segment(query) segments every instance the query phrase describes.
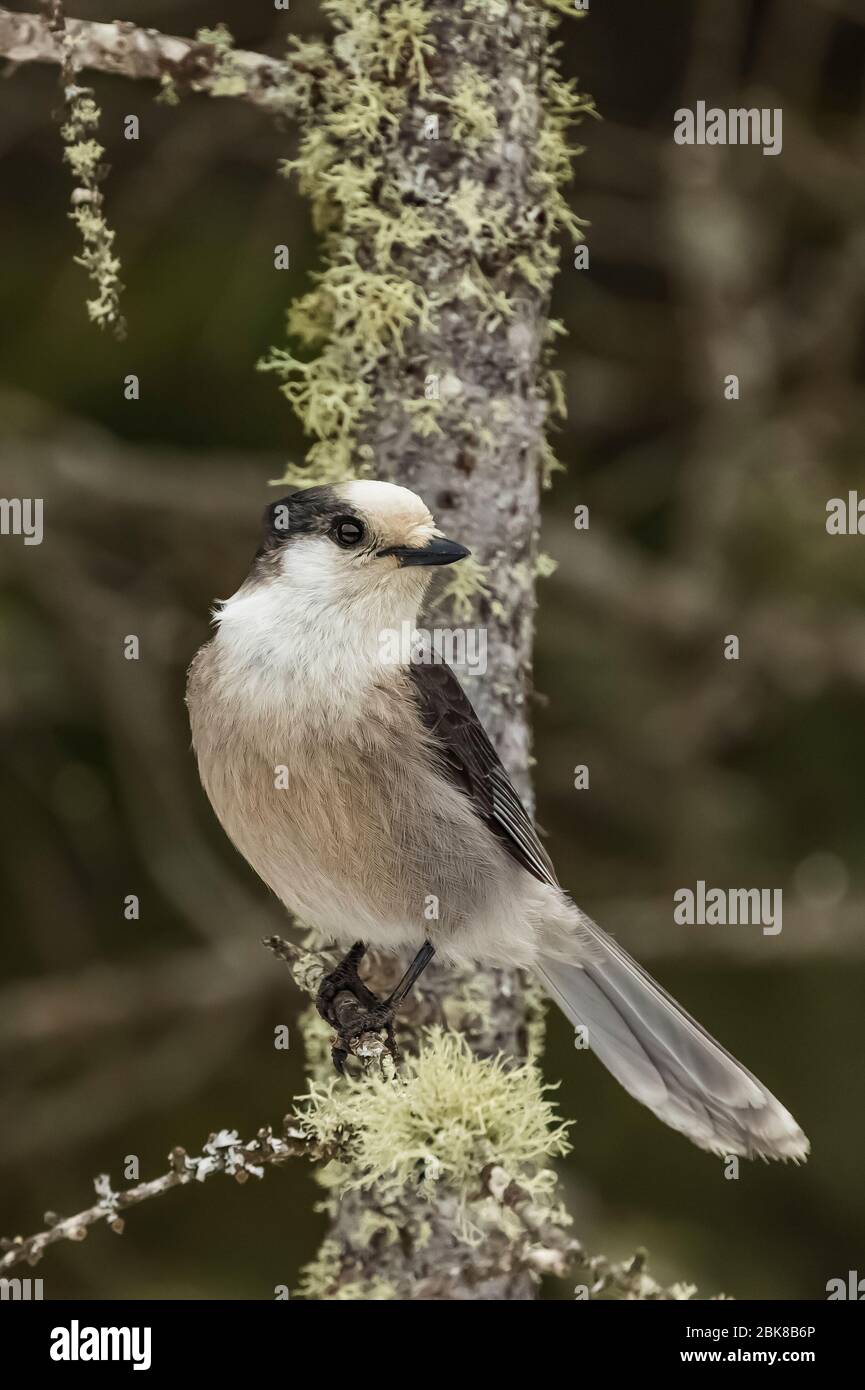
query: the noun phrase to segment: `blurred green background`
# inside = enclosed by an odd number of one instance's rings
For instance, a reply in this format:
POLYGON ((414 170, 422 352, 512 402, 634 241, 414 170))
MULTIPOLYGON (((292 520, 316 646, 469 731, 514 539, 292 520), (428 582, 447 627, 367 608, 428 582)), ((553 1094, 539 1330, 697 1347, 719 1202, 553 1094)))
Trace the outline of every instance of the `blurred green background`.
MULTIPOLYGON (((579 1234, 589 1248, 619 1257, 646 1243, 657 1275, 751 1298, 824 1298, 827 1279, 865 1268, 863 1231, 865 904, 865 540, 825 534, 826 500, 863 486, 865 262, 865 23, 853 0, 670 0, 662 6, 619 0, 562 29, 564 64, 596 98, 605 122, 586 126, 571 202, 589 226, 590 271, 575 271, 566 245, 553 310, 569 330, 559 349, 570 413, 555 446, 567 468, 545 499, 544 544, 559 568, 541 587, 536 670, 536 802, 564 885, 790 1106, 813 1141, 805 1169, 743 1165, 738 1182, 631 1101, 593 1060, 572 1052, 568 1026, 551 1016, 546 1067, 574 1129, 574 1152, 562 1169, 579 1234), (776 159, 752 149, 683 150, 672 143, 672 111, 695 102, 783 107, 784 148, 776 159), (671 895, 701 878, 711 886, 783 888, 784 930, 773 938, 752 927, 674 927, 671 895), (719 383, 729 371, 742 375, 742 400, 724 403, 719 383), (722 659, 725 634, 741 636, 739 663, 722 659), (574 532, 573 508, 590 505, 591 530, 574 532), (574 765, 590 766, 591 790, 573 790, 574 765)), ((277 1122, 302 1084, 300 1050, 274 1051, 273 1027, 295 1022, 299 999, 256 942, 284 921, 276 905, 224 839, 197 785, 182 700, 186 663, 207 633, 210 602, 235 590, 253 551, 268 482, 305 449, 288 407, 254 361, 283 336, 285 306, 304 288, 318 256, 305 201, 274 170, 295 136, 238 104, 187 97, 178 109, 154 104, 152 87, 95 78, 111 169, 105 196, 123 265, 130 338, 121 346, 88 326, 56 124, 57 72, 29 67, 0 82, 0 463, 4 496, 43 496, 49 521, 42 547, 3 539, 0 611, 3 830, 0 1145, 0 1232, 36 1230, 46 1207, 69 1213, 87 1204, 92 1176, 138 1154, 143 1177, 157 1173, 175 1143, 197 1152, 210 1130, 277 1122), (142 660, 121 659, 125 634, 140 635, 142 660), (273 269, 274 244, 291 246, 291 271, 273 269), (123 400, 125 373, 140 375, 141 400, 123 400), (141 920, 124 921, 123 897, 140 894, 141 920), (140 116, 139 142, 123 140, 123 116, 140 116)), ((122 1240, 101 1228, 83 1245, 60 1244, 39 1268, 47 1297, 271 1297, 313 1254, 323 1228, 310 1171, 299 1162, 256 1183, 209 1182, 131 1213, 122 1240)), ((282 53, 286 34, 320 30, 314 6, 154 3, 128 3, 121 17, 184 35, 224 19, 241 46, 282 53)), ((105 5, 69 6, 80 18, 116 18, 105 5)))

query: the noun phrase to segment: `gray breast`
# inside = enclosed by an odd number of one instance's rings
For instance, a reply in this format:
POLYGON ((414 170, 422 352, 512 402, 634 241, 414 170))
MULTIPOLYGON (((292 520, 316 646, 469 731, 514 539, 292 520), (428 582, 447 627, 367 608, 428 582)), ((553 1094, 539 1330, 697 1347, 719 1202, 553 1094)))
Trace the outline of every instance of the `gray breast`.
POLYGON ((504 856, 490 833, 478 822, 467 799, 435 771, 422 725, 406 692, 396 681, 369 691, 352 723, 335 728, 322 721, 305 723, 293 719, 290 700, 278 717, 259 709, 252 691, 247 699, 234 688, 223 688, 213 661, 202 653, 191 670, 188 697, 193 737, 202 783, 227 834, 268 886, 301 919, 337 936, 381 941, 391 935, 395 946, 423 935, 460 935, 502 879, 504 856))

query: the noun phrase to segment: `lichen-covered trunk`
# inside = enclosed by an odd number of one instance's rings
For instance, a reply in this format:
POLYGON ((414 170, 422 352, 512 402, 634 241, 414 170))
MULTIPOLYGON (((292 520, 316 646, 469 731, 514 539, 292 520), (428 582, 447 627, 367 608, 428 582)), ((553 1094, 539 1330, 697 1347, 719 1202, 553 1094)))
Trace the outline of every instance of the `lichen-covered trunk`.
MULTIPOLYGON (((529 795, 531 653, 540 481, 549 454, 544 433, 550 382, 544 362, 550 330, 546 314, 558 225, 573 226, 558 187, 568 162, 561 136, 580 102, 551 70, 547 48, 550 12, 531 0, 381 2, 362 12, 337 0, 328 7, 339 29, 321 84, 315 123, 302 144, 298 168, 326 235, 327 262, 316 287, 290 314, 290 328, 323 348, 312 364, 278 353, 270 364, 314 436, 309 465, 319 477, 354 469, 404 484, 424 497, 445 533, 468 544, 483 571, 468 564, 440 597, 430 622, 478 626, 486 631, 487 665, 483 674, 465 680, 467 690, 520 792, 529 795)), ((513 1256, 505 1231, 492 1227, 478 1245, 458 1238, 451 1198, 409 1193, 383 1210, 375 1192, 351 1193, 333 1206, 332 1228, 320 1258, 306 1275, 307 1296, 430 1299, 528 1299, 534 1295, 533 1275, 513 1256)), ((431 966, 401 1018, 400 1042, 407 1047, 419 1023, 443 1020, 464 1032, 477 1054, 525 1056, 541 1027, 535 988, 516 970, 457 971, 431 966)), ((373 987, 385 987, 387 966, 374 965, 373 987)))

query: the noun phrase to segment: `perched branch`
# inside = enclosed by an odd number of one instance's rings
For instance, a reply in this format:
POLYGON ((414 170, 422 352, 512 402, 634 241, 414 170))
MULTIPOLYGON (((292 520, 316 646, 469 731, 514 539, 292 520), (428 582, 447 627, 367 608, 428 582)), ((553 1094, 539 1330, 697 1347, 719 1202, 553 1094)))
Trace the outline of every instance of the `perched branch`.
POLYGON ((262 943, 279 959, 283 961, 289 966, 293 978, 299 989, 314 999, 324 974, 335 966, 338 958, 334 953, 326 951, 317 951, 298 946, 276 935, 262 938, 262 943))
POLYGON ((303 1155, 313 1158, 333 1157, 333 1150, 328 1151, 297 1127, 292 1116, 285 1116, 282 1136, 275 1136, 270 1126, 260 1129, 256 1138, 246 1143, 240 1141, 235 1131, 222 1130, 210 1136, 200 1156, 190 1157, 182 1147, 173 1148, 169 1156, 169 1169, 158 1177, 121 1191, 113 1191, 108 1174, 101 1174, 94 1181, 98 1202, 73 1216, 62 1219, 49 1212, 45 1214, 46 1229, 31 1236, 0 1239, 0 1274, 23 1262, 34 1265, 39 1261, 45 1248, 62 1240, 82 1241, 91 1226, 105 1220, 118 1235, 124 1230, 124 1212, 129 1208, 193 1181, 201 1182, 216 1173, 223 1173, 242 1183, 251 1176, 262 1178, 266 1165, 282 1164, 288 1157, 303 1155))
MULTIPOLYGON (((303 105, 310 75, 308 60, 291 64, 257 53, 231 49, 231 84, 226 83, 225 53, 218 44, 168 35, 123 21, 103 23, 69 19, 66 29, 74 47, 74 69, 86 69, 137 79, 172 82, 179 87, 212 95, 232 95, 261 107, 291 114, 303 105)), ((0 7, 0 56, 15 65, 34 62, 63 65, 64 57, 62 38, 54 32, 48 19, 35 14, 17 14, 0 7)))
POLYGON ((76 1040, 101 1031, 120 1028, 128 1032, 137 1022, 182 1014, 185 1018, 264 998, 276 987, 267 964, 241 951, 225 955, 214 949, 192 948, 167 952, 137 966, 101 961, 73 971, 59 970, 43 977, 14 980, 0 990, 0 1055, 24 1047, 32 1054, 35 1047, 67 1048, 76 1040))
MULTIPOLYGON (((298 987, 315 999, 324 974, 336 965, 336 957, 327 952, 312 951, 298 947, 278 936, 263 938, 263 943, 277 958, 286 962, 298 987)), ((373 1064, 390 1069, 392 1065, 392 1056, 383 1033, 375 1031, 364 1031, 348 1041, 350 1052, 367 1068, 373 1064)), ((350 1023, 361 1006, 348 989, 343 994, 342 1014, 339 1019, 341 1027, 350 1023)))
POLYGON ((483 1190, 504 1208, 517 1216, 525 1231, 526 1239, 522 1257, 526 1265, 539 1274, 551 1274, 564 1279, 573 1268, 589 1274, 590 1282, 580 1287, 591 1299, 605 1293, 627 1301, 689 1300, 697 1292, 694 1285, 682 1283, 664 1287, 647 1272, 647 1252, 641 1248, 629 1259, 614 1263, 600 1255, 590 1257, 578 1240, 550 1219, 548 1210, 534 1202, 530 1193, 500 1166, 491 1164, 483 1171, 483 1190))

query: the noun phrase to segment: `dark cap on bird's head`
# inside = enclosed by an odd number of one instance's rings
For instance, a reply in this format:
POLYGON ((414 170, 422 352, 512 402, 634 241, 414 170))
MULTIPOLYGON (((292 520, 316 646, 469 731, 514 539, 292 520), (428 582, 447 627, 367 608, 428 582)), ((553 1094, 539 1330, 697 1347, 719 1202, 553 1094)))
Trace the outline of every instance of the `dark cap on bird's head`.
MULTIPOLYGON (((327 565, 331 557, 357 561, 381 574, 384 565, 393 570, 448 565, 471 554, 465 546, 442 536, 424 502, 408 489, 384 481, 358 480, 335 485, 304 488, 269 504, 264 515, 264 539, 259 555, 271 557, 286 547, 313 540, 320 565, 327 565)), ((304 553, 313 565, 313 550, 305 545, 304 553)))

